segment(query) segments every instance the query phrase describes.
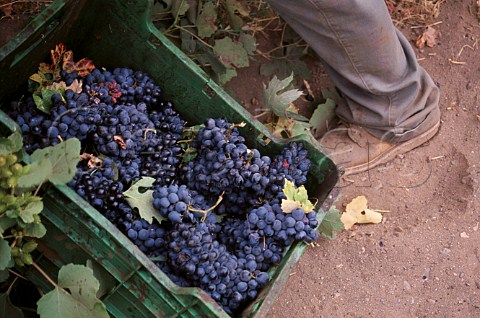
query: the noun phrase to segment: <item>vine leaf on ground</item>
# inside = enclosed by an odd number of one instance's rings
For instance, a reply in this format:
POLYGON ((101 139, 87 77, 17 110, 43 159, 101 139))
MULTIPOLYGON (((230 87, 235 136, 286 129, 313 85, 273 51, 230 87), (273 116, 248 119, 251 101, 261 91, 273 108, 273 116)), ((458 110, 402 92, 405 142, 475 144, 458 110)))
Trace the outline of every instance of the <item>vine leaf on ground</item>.
POLYGON ((300 114, 298 114, 299 110, 292 102, 285 111, 284 117, 277 117, 277 119, 266 124, 271 130, 274 135, 280 138, 292 138, 304 134, 308 133, 310 130, 310 125, 307 118, 300 114))
POLYGON ((187 12, 189 8, 189 4, 188 1, 182 0, 173 0, 172 3, 172 9, 171 7, 172 13, 176 16, 183 16, 187 12))
POLYGON ((242 4, 242 2, 235 0, 226 0, 225 3, 229 18, 231 27, 235 30, 240 30, 244 24, 244 22, 242 18, 237 15, 239 15, 245 17, 249 16, 249 12, 247 8, 242 4))
POLYGON ((304 79, 309 80, 311 77, 310 71, 307 64, 303 61, 299 59, 289 60, 291 59, 276 59, 269 63, 265 63, 261 64, 260 69, 260 74, 265 77, 269 78, 273 75, 283 78, 288 77, 292 72, 297 75, 304 79))
POLYGON ((383 217, 381 213, 375 211, 368 208, 368 204, 367 200, 365 196, 358 196, 351 201, 346 207, 346 213, 342 213, 341 219, 346 229, 350 229, 354 224, 374 223, 375 224, 381 223, 383 217))
POLYGON ((195 24, 197 28, 199 38, 206 38, 212 36, 218 28, 216 24, 217 16, 217 12, 215 4, 212 2, 206 2, 202 7, 195 24))
POLYGON ((313 210, 314 206, 308 199, 308 194, 306 188, 302 185, 301 187, 295 188, 294 183, 286 179, 285 178, 285 182, 284 186, 283 191, 287 199, 282 199, 281 208, 284 213, 291 213, 294 209, 298 208, 302 208, 307 213, 313 210))
POLYGON ((6 138, 4 137, 0 137, 0 155, 5 155, 18 152, 18 151, 22 149, 23 145, 23 143, 22 134, 18 131, 14 131, 10 136, 6 138))
MULTIPOLYGON (((42 183, 47 180, 55 184, 66 184, 72 179, 75 174, 77 164, 80 158, 80 141, 76 138, 71 138, 52 147, 48 147, 41 149, 37 149, 31 156, 32 165, 37 162, 47 159, 49 160, 52 166, 51 173, 48 174, 42 183)), ((32 172, 32 176, 39 173, 31 170, 31 171, 22 177, 22 184, 28 184, 26 180, 32 172)))
POLYGON ((280 81, 275 75, 272 79, 267 86, 263 83, 263 100, 264 110, 269 112, 273 112, 276 116, 281 117, 285 117, 285 112, 289 107, 291 103, 300 97, 303 93, 299 89, 294 89, 286 90, 291 84, 293 80, 293 72, 290 76, 280 81))
MULTIPOLYGON (((197 43, 198 41, 192 36, 191 31, 185 31, 187 30, 183 27, 180 31, 181 45, 181 49, 188 54, 191 54, 195 52, 197 47, 197 43)), ((187 18, 182 18, 179 23, 182 27, 187 26, 188 24, 187 18)))
POLYGON ((334 207, 326 212, 318 212, 324 214, 322 220, 317 229, 319 233, 320 233, 325 237, 333 240, 336 236, 335 232, 338 232, 344 230, 344 225, 341 220, 341 216, 340 211, 334 207))
POLYGON ((254 36, 253 35, 242 32, 239 37, 239 39, 242 44, 248 55, 251 55, 256 51, 257 43, 254 36))
POLYGON ((9 295, 8 293, 4 293, 0 294, 0 317, 11 318, 22 318, 25 316, 24 315, 21 309, 13 305, 10 300, 9 295))
POLYGON ((242 43, 238 42, 233 42, 231 38, 227 37, 219 40, 216 40, 213 49, 216 55, 221 58, 222 62, 240 68, 249 66, 249 59, 248 54, 244 47, 242 43))
POLYGON ((324 99, 329 99, 333 100, 336 104, 338 104, 342 98, 336 88, 337 87, 322 87, 321 90, 321 94, 324 99))
POLYGON ((105 305, 95 296, 100 286, 99 281, 94 277, 92 269, 82 265, 71 264, 67 264, 60 269, 58 277, 58 287, 43 296, 37 303, 37 310, 41 318, 62 318, 66 317, 79 318, 109 318, 105 305))
POLYGON ((335 110, 336 104, 334 100, 327 98, 325 102, 318 105, 310 118, 309 122, 311 126, 312 134, 316 137, 323 135, 328 129, 331 125, 329 124, 335 119, 335 110))
POLYGON ((224 72, 215 74, 215 78, 217 82, 221 85, 223 85, 225 84, 233 78, 237 76, 237 73, 235 69, 231 68, 226 68, 224 72))
POLYGON ((140 191, 144 188, 151 188, 156 179, 150 177, 144 177, 134 184, 127 190, 123 193, 127 201, 132 208, 137 208, 141 217, 151 224, 154 217, 160 223, 165 219, 153 206, 153 190, 150 189, 145 191, 140 191))
POLYGON ((215 53, 206 49, 200 48, 200 53, 195 55, 198 62, 202 65, 206 67, 208 64, 208 70, 211 70, 210 75, 221 85, 225 84, 231 79, 237 75, 237 73, 234 67, 226 64, 219 60, 215 53))
POLYGON ((11 258, 11 248, 8 242, 9 241, 3 240, 5 239, 0 239, 0 270, 4 270, 9 267, 11 258))

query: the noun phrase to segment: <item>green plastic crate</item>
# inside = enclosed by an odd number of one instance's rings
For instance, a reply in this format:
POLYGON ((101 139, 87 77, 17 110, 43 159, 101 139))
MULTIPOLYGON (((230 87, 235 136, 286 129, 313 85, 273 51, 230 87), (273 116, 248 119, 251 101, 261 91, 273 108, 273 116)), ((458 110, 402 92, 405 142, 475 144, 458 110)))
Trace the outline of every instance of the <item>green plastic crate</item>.
MULTIPOLYGON (((246 127, 239 129, 250 147, 257 148, 262 154, 275 155, 286 141, 273 137, 266 128, 215 83, 182 52, 154 27, 150 18, 153 0, 56 0, 13 39, 0 49, 0 108, 7 111, 10 101, 18 98, 18 92, 26 88, 26 81, 36 70, 40 62, 49 61, 49 51, 62 41, 69 50, 73 50, 76 60, 84 56, 92 59, 97 67, 128 67, 149 73, 162 88, 166 99, 173 101, 176 109, 190 124, 199 124, 209 117, 225 117, 231 122, 246 122, 246 127)), ((203 291, 197 288, 181 288, 176 285, 112 224, 68 187, 47 185, 43 218, 48 231, 40 246, 41 254, 38 263, 54 278, 61 266, 70 262, 83 264, 90 260, 109 277, 112 285, 108 293, 102 299, 112 317, 228 317, 221 307, 203 291)), ((286 253, 280 265, 273 269, 271 280, 254 301, 243 313, 241 317, 261 317, 266 315, 305 249, 306 244, 295 244, 286 253)), ((319 144, 311 135, 296 139, 304 141, 308 149, 313 163, 307 188, 312 195, 318 199, 318 207, 322 204, 338 181, 337 167, 322 152, 319 144)), ((4 132, 15 128, 16 124, 0 111, 0 122, 4 132)), ((31 270, 30 274, 35 283, 47 290, 52 287, 39 275, 31 270)))

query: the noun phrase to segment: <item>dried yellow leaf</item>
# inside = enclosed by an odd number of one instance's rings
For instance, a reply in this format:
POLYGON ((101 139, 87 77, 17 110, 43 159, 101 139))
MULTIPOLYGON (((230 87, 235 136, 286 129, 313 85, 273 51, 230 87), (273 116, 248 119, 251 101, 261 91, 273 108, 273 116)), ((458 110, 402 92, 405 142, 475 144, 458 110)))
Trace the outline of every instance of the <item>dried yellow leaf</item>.
POLYGON ((344 223, 345 229, 349 229, 355 224, 375 223, 373 224, 381 223, 382 219, 382 214, 368 208, 368 202, 365 196, 358 196, 351 201, 346 207, 346 212, 341 215, 341 221, 344 223))
POLYGON ((301 204, 297 201, 290 200, 286 199, 282 199, 281 208, 284 213, 290 213, 294 210, 301 207, 301 204))

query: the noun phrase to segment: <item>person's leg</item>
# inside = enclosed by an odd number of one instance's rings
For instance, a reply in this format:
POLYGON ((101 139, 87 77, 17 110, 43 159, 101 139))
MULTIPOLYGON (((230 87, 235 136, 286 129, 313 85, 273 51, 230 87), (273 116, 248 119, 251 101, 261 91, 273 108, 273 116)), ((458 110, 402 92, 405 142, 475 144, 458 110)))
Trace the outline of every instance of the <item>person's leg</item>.
POLYGON ((294 1, 268 0, 268 2, 280 15, 316 52, 333 82, 345 98, 337 107, 337 115, 346 122, 364 127, 372 134, 383 141, 399 143, 430 133, 440 120, 439 101, 439 90, 425 70, 418 65, 414 51, 406 38, 394 27, 383 0, 300 0, 294 1))

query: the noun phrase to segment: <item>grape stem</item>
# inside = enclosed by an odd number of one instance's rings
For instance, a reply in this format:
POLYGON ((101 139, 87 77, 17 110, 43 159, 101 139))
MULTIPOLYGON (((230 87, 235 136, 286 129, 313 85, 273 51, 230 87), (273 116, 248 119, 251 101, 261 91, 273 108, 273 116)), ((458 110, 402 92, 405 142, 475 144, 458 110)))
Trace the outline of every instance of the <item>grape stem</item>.
POLYGON ((223 199, 224 192, 222 192, 222 193, 219 197, 214 205, 206 210, 198 209, 196 209, 190 206, 189 208, 188 206, 188 210, 194 212, 198 212, 203 214, 205 215, 201 218, 203 219, 206 218, 207 213, 211 211, 217 207, 223 199))
POLYGON ((7 296, 11 291, 11 290, 18 279, 20 277, 16 276, 15 276, 14 280, 12 282, 6 292, 7 296))
POLYGON ((8 269, 9 272, 14 275, 25 280, 29 280, 27 278, 20 274, 10 269, 8 269))
POLYGON ((34 193, 34 196, 37 196, 40 189, 43 183, 43 182, 39 184, 36 189, 34 193))
POLYGON ((39 265, 34 262, 32 262, 33 267, 38 271, 39 271, 42 276, 52 285, 56 288, 62 289, 61 288, 61 287, 50 278, 39 266, 39 265))
POLYGON ((270 114, 270 112, 266 111, 263 112, 259 114, 254 116, 254 118, 258 119, 259 118, 265 115, 270 114))
POLYGON ((147 128, 146 130, 145 128, 144 135, 144 140, 148 139, 147 138, 147 133, 149 132, 153 132, 155 135, 157 132, 156 130, 151 128, 147 128))
POLYGON ((193 139, 187 139, 183 140, 178 140, 177 143, 189 143, 193 141, 193 139))

